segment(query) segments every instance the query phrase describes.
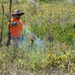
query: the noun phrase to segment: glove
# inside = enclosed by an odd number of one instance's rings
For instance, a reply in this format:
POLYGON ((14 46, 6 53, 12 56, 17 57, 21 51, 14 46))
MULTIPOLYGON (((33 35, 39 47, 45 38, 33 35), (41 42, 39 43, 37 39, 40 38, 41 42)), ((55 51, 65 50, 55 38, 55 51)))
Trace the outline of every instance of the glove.
POLYGON ((26 40, 25 39, 25 37, 23 33, 22 35, 22 41, 26 40))
POLYGON ((12 22, 12 24, 11 22, 12 26, 17 26, 18 22, 12 22))

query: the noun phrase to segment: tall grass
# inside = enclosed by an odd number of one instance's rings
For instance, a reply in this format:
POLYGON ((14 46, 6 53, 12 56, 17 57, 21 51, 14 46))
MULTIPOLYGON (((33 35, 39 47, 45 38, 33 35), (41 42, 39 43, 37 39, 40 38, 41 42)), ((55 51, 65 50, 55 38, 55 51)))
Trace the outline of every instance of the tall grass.
MULTIPOLYGON (((0 46, 0 73, 4 74, 9 73, 9 75, 11 75, 13 73, 17 75, 17 74, 24 75, 28 74, 29 75, 52 75, 50 74, 60 75, 60 74, 62 75, 71 74, 71 75, 75 73, 75 50, 74 52, 75 48, 75 30, 73 26, 74 25, 75 9, 73 4, 70 4, 63 2, 42 3, 43 2, 36 4, 35 8, 33 7, 31 3, 27 3, 23 0, 21 1, 19 0, 19 4, 17 4, 14 2, 13 1, 12 8, 12 13, 13 13, 15 9, 19 9, 24 12, 25 12, 25 15, 21 17, 22 21, 25 26, 28 25, 28 29, 43 41, 45 47, 43 51, 40 47, 40 49, 32 48, 34 49, 29 48, 30 45, 28 44, 27 46, 26 44, 19 48, 15 48, 11 45, 8 47, 6 47, 6 43, 8 30, 8 26, 9 8, 9 4, 8 0, 4 1, 1 1, 0 4, 1 5, 3 4, 5 8, 4 23, 3 38, 4 46, 0 46)), ((2 13, 0 10, 0 15, 2 15, 2 13)), ((0 22, 0 24, 0 28, 2 24, 0 22)), ((1 22, 2 18, 0 18, 0 20, 1 22)), ((30 43, 30 40, 27 42, 30 43)))

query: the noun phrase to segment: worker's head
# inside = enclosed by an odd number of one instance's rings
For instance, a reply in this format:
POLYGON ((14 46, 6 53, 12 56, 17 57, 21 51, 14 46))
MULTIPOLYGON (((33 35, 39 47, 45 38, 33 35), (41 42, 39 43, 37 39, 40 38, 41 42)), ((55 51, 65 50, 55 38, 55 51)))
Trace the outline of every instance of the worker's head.
POLYGON ((12 16, 18 18, 16 19, 20 19, 21 16, 25 14, 19 10, 15 10, 15 11, 12 15, 12 16))

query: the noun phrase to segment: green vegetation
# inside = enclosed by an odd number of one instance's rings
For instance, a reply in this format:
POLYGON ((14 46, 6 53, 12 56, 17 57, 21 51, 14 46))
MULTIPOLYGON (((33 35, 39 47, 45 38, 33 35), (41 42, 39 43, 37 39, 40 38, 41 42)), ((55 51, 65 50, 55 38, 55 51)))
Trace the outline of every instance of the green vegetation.
MULTIPOLYGON (((56 1, 48 3, 46 3, 40 2, 40 0, 36 0, 39 2, 35 2, 34 4, 27 2, 23 0, 18 0, 18 4, 13 0, 12 7, 12 13, 13 13, 15 9, 19 9, 25 12, 25 15, 21 17, 21 18, 23 22, 24 26, 28 25, 28 29, 41 39, 44 42, 45 46, 44 51, 42 48, 38 49, 34 48, 29 48, 29 44, 27 45, 25 45, 23 44, 24 47, 16 48, 16 47, 14 48, 11 44, 10 47, 6 47, 7 35, 8 31, 8 27, 9 11, 9 4, 8 0, 3 0, 1 1, 0 2, 0 7, 3 3, 5 10, 4 14, 4 19, 3 36, 3 41, 4 45, 2 46, 0 46, 0 73, 2 73, 2 75, 15 75, 16 72, 16 75, 27 75, 25 74, 32 75, 67 75, 74 75, 75 73, 75 30, 74 26, 75 20, 75 7, 74 2, 70 4, 70 3, 66 1, 68 0, 64 1, 56 1)), ((2 15, 2 11, 0 11, 0 29, 1 27, 2 15)), ((43 0, 45 1, 47 0, 43 0)), ((0 8, 1 10, 1 6, 0 8)), ((30 43, 29 41, 28 43, 30 43)))

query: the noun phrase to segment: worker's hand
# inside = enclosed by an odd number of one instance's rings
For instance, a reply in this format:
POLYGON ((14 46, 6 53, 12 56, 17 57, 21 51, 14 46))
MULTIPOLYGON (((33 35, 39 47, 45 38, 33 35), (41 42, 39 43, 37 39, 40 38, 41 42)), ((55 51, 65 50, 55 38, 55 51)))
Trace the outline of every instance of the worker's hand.
POLYGON ((22 41, 26 40, 25 39, 25 37, 23 33, 22 35, 22 41))
POLYGON ((11 22, 12 26, 17 26, 18 22, 12 22, 12 24, 11 22))

